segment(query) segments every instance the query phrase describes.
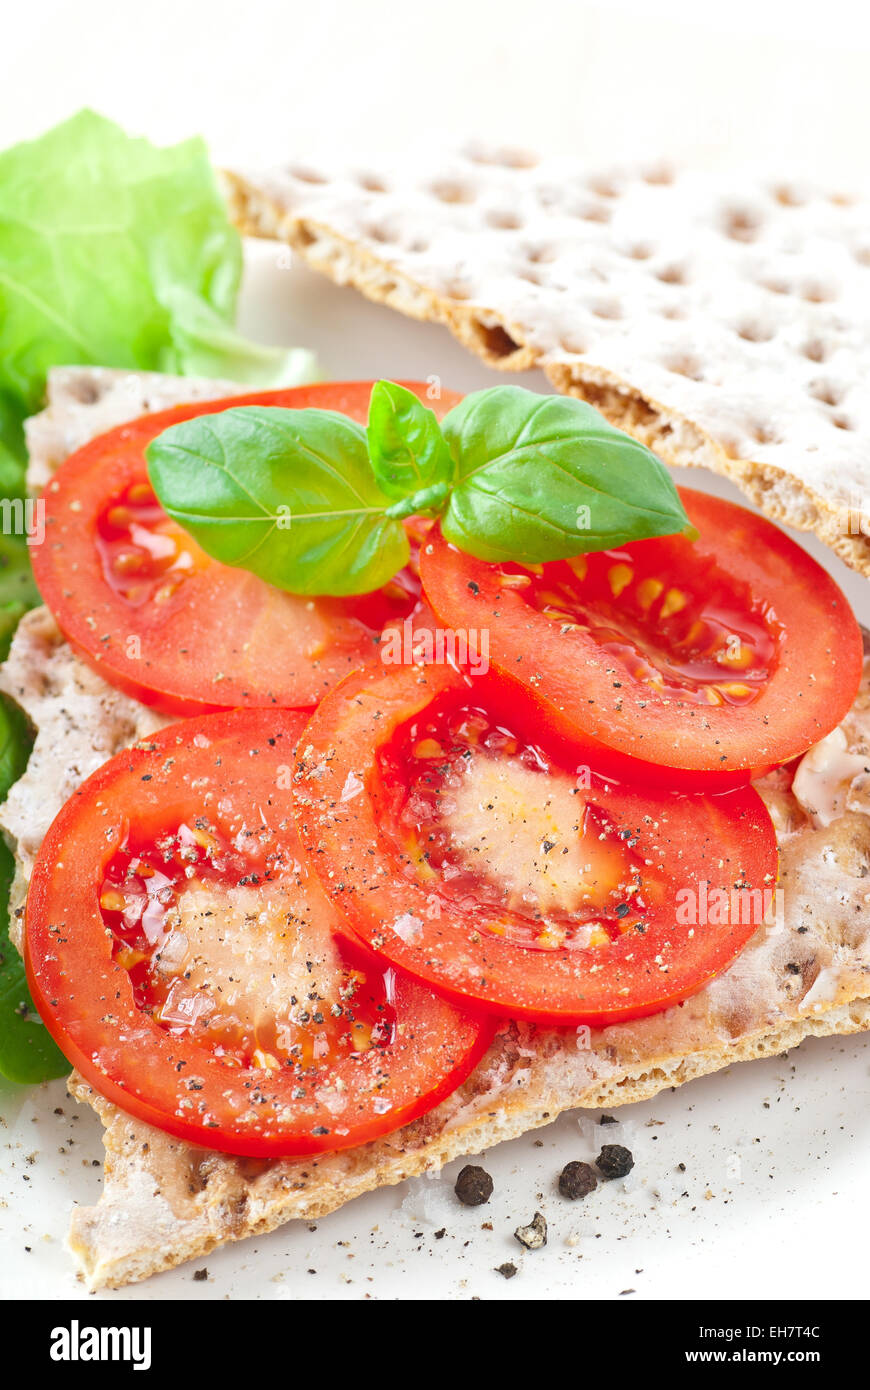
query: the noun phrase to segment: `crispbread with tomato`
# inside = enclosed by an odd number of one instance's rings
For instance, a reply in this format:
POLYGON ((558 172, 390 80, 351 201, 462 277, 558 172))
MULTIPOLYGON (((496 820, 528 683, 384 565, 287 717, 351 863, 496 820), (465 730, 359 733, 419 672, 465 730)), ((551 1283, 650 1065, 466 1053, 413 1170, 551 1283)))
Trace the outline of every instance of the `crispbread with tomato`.
MULTIPOLYGON (((31 762, 2 812, 19 852, 18 905, 38 859, 28 925, 31 980, 53 1028, 52 1009, 129 979, 122 1030, 142 1028, 134 1073, 113 1070, 117 1017, 81 1039, 69 1016, 59 1030, 84 1074, 73 1076, 72 1092, 94 1105, 106 1127, 106 1185, 98 1206, 74 1212, 71 1245, 92 1288, 129 1282, 295 1217, 315 1217, 378 1185, 394 1183, 548 1122, 564 1108, 632 1102, 732 1062, 781 1052, 807 1037, 870 1027, 870 935, 860 927, 870 832, 866 814, 868 685, 858 684, 852 615, 840 613, 842 646, 820 705, 775 753, 757 740, 727 770, 745 785, 693 804, 644 780, 633 790, 579 762, 574 742, 595 732, 598 757, 622 758, 616 706, 591 729, 535 668, 525 683, 510 676, 511 648, 491 645, 494 682, 461 681, 444 663, 371 661, 323 698, 295 756, 287 751, 305 717, 275 708, 270 685, 255 708, 168 727, 180 698, 199 710, 220 707, 207 649, 192 663, 198 684, 180 688, 157 623, 138 622, 149 670, 148 706, 99 676, 104 638, 129 636, 136 625, 109 622, 119 596, 132 607, 179 602, 211 562, 178 563, 188 543, 157 515, 129 467, 152 430, 144 423, 108 449, 103 439, 70 462, 76 490, 65 495, 63 467, 46 497, 56 516, 65 496, 104 520, 107 505, 127 508, 99 530, 103 588, 76 594, 76 607, 95 621, 71 632, 78 655, 43 609, 24 618, 1 681, 39 730, 31 762), (377 1024, 393 1008, 413 1038, 426 1031, 406 1110, 401 1109, 399 1061, 353 1130, 336 1087, 316 1097, 317 1115, 283 1082, 282 1052, 310 1045, 338 1048, 348 1028, 368 1033, 352 1050, 370 1069, 378 1060, 377 1024), (302 982, 320 969, 314 1033, 265 1039, 257 1010, 275 988, 274 941, 237 933, 267 904, 271 915, 351 928, 343 960, 304 956, 302 982), (708 897, 738 885, 761 900, 766 920, 737 917, 706 939, 700 923, 661 935, 663 918, 677 919, 675 859, 708 897), (217 1063, 188 1037, 200 1017, 242 1084, 224 1117, 210 1077, 217 1063), (572 966, 565 940, 581 929, 575 962, 598 949, 613 984, 593 998, 594 975, 572 966), (403 973, 418 1004, 378 994, 383 962, 403 973), (88 950, 55 950, 69 912, 88 950), (569 832, 581 805, 588 862, 578 864, 569 832), (431 905, 439 873, 462 890, 431 905), (454 1009, 456 1042, 449 1059, 438 1056, 454 1009), (477 866, 483 852, 496 880, 482 893, 477 866), (780 901, 768 901, 775 879, 772 832, 778 841, 780 901), (80 481, 94 472, 106 485, 92 500, 80 481), (362 989, 369 1005, 349 1011, 347 989, 362 989), (141 1005, 163 1020, 163 1035, 135 1013, 141 1005), (826 721, 840 726, 800 760, 826 721), (184 1105, 165 1102, 174 1068, 184 1105), (99 827, 124 826, 105 853, 99 827), (221 1008, 200 1006, 220 978, 221 1008), (181 934, 187 953, 183 975, 174 967, 181 934), (248 1076, 256 1076, 256 1105, 244 1102, 248 1076), (475 913, 466 922, 462 902, 477 892, 475 913), (516 974, 524 953, 538 968, 516 974), (545 918, 527 911, 531 891, 545 918), (145 587, 130 597, 130 573, 145 587), (256 779, 238 772, 256 759, 256 779)), ((50 471, 91 438, 154 407, 224 396, 227 388, 79 369, 54 375, 49 410, 31 428, 32 467, 50 471)), ((599 616, 623 594, 637 634, 650 577, 628 547, 616 576, 561 571, 557 565, 479 564, 463 582, 476 603, 500 604, 486 588, 500 575, 505 596, 528 593, 529 615, 573 641, 579 600, 599 616)), ((691 604, 693 575, 682 552, 660 563, 675 582, 655 593, 668 682, 691 679, 700 691, 733 684, 733 669, 676 662, 676 588, 691 604)), ((745 683, 766 687, 774 669, 761 632, 744 622, 734 652, 745 683)), ((751 691, 704 702, 728 729, 752 703, 751 691)), ((807 572, 821 628, 838 598, 821 571, 807 572)), ((719 630, 705 607, 713 643, 741 620, 732 613, 719 630)), ((186 408, 161 424, 197 423, 197 408, 186 408)), ((62 627, 71 622, 60 589, 52 595, 62 627)), ((722 575, 703 600, 736 588, 722 575)), ((424 617, 412 642, 438 634, 424 617)), ((81 544, 74 528, 60 532, 63 548, 81 544)), ((389 596, 401 615, 411 589, 389 596)), ((784 561, 802 554, 782 537, 784 561)), ((318 671, 328 640, 310 653, 318 671)), ((362 409, 344 387, 343 408, 362 409)))

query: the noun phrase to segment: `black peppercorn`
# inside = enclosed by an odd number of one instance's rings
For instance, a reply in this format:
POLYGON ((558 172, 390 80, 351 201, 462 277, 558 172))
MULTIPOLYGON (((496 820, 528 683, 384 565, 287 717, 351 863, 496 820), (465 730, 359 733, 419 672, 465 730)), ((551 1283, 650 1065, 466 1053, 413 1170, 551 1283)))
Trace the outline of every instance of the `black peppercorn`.
POLYGON ((624 1177, 630 1172, 634 1165, 633 1157, 630 1151, 621 1145, 604 1145, 596 1160, 596 1164, 603 1179, 607 1181, 624 1177))
POLYGON ((481 1167, 467 1164, 460 1172, 455 1183, 454 1191, 460 1202, 469 1206, 477 1206, 486 1203, 492 1195, 493 1189, 493 1181, 490 1175, 481 1167))
POLYGON ((559 1190, 562 1196, 571 1200, 584 1198, 598 1186, 598 1179, 591 1165, 584 1162, 572 1161, 565 1166, 560 1175, 558 1181, 559 1190))

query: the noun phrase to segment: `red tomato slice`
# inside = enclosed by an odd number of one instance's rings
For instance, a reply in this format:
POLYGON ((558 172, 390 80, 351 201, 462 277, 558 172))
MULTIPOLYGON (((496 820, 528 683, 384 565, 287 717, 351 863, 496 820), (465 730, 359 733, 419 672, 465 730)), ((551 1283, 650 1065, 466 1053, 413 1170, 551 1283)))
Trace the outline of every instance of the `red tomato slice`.
POLYGON ((502 1014, 566 1023, 609 1024, 655 1012, 694 993, 732 960, 775 905, 776 843, 771 819, 754 788, 742 788, 718 797, 664 793, 606 782, 581 763, 582 753, 545 722, 520 685, 496 677, 462 678, 447 666, 398 666, 354 674, 324 699, 300 738, 301 771, 297 781, 298 819, 313 867, 361 939, 392 962, 452 997, 471 999, 502 1014))
MULTIPOLYGON (((366 420, 371 382, 311 386, 186 405, 138 419, 97 438, 66 460, 44 492, 46 539, 31 551, 37 586, 69 642, 109 683, 169 714, 198 714, 242 705, 312 707, 329 687, 376 656, 378 635, 386 622, 409 613, 419 595, 419 580, 410 567, 378 593, 343 599, 297 597, 280 591, 254 575, 212 560, 162 511, 149 485, 144 452, 149 441, 178 421, 240 405, 256 404, 341 411, 359 421, 366 420)), ((445 391, 431 406, 441 415, 460 398, 445 391)), ((405 383, 425 399, 425 386, 405 383)))
POLYGON ((27 976, 44 1021, 69 1059, 97 1090, 130 1113, 188 1141, 231 1153, 272 1156, 312 1153, 358 1145, 398 1128, 431 1109, 466 1078, 489 1043, 493 1029, 375 959, 343 934, 338 914, 305 866, 287 791, 304 716, 294 711, 239 710, 167 727, 147 743, 116 756, 83 784, 53 821, 35 865, 26 908, 27 976))
POLYGON ((680 535, 637 542, 622 548, 529 568, 488 564, 457 551, 433 527, 420 559, 425 595, 442 622, 454 629, 485 632, 492 665, 528 686, 550 720, 586 743, 592 762, 612 774, 686 789, 735 786, 806 751, 845 717, 859 686, 862 664, 862 636, 847 600, 831 577, 776 526, 746 509, 703 493, 680 489, 682 501, 701 537, 693 544, 680 535))

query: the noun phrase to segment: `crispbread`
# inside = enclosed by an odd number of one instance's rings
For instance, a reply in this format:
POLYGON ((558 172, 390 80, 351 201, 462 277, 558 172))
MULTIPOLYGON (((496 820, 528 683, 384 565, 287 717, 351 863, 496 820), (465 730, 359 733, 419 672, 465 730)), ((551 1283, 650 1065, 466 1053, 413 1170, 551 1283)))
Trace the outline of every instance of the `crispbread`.
POLYGON ((445 323, 459 340, 494 367, 519 370, 539 365, 559 391, 582 396, 674 465, 704 465, 733 479, 766 514, 817 534, 850 566, 870 575, 870 546, 866 535, 870 500, 870 202, 770 180, 767 184, 657 168, 593 172, 569 161, 472 150, 434 165, 392 165, 389 175, 291 166, 265 175, 227 174, 224 179, 231 211, 243 232, 287 241, 313 268, 413 317, 445 323))
POLYGON ((0 688, 24 708, 38 733, 24 777, 12 786, 0 813, 2 828, 16 845, 16 872, 10 892, 10 934, 16 947, 21 950, 21 917, 32 865, 48 827, 59 809, 85 778, 118 752, 169 722, 152 710, 112 688, 73 654, 46 608, 37 608, 26 615, 18 627, 9 656, 0 668, 0 688))
MULTIPOLYGON (((777 825, 782 855, 783 916, 762 928, 730 969, 682 1006, 645 1020, 591 1033, 538 1029, 528 1024, 506 1026, 466 1084, 433 1112, 395 1134, 359 1149, 315 1158, 266 1163, 228 1157, 187 1146, 123 1114, 74 1075, 70 1091, 93 1106, 105 1124, 105 1185, 98 1205, 74 1210, 69 1243, 91 1288, 122 1285, 206 1253, 221 1243, 272 1229, 293 1217, 314 1218, 375 1187, 400 1181, 549 1122, 564 1108, 629 1103, 732 1063, 782 1052, 806 1038, 870 1028, 870 793, 870 674, 870 670, 842 730, 853 759, 835 804, 823 771, 802 778, 802 804, 776 775, 759 785, 777 825)), ((155 715, 109 688, 74 656, 43 609, 25 617, 0 677, 0 686, 20 701, 39 729, 28 770, 0 814, 3 827, 17 845, 22 890, 44 829, 66 795, 104 758, 154 725, 155 715)), ((52 417, 64 418, 70 401, 88 393, 89 368, 53 377, 50 408, 31 434, 32 447, 55 436, 52 417)), ((96 398, 79 418, 79 439, 114 424, 96 398)), ((139 409, 155 399, 149 379, 127 377, 127 390, 139 409)), ((110 374, 100 373, 101 389, 115 398, 110 374)), ((191 398, 190 382, 176 383, 178 400, 191 398)), ((159 404, 172 404, 166 382, 159 404)))
POLYGON ((94 367, 57 367, 50 370, 47 392, 51 407, 30 418, 26 423, 28 454, 27 486, 34 493, 42 489, 60 463, 94 437, 143 414, 156 412, 184 403, 236 394, 246 389, 225 379, 184 378, 182 387, 177 376, 94 367))

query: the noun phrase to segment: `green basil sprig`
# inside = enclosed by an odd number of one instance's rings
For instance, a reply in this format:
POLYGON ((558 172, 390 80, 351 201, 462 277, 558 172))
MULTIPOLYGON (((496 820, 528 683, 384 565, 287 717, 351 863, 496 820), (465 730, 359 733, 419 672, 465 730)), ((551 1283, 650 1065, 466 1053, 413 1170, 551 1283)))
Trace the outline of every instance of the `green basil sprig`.
POLYGON ((514 386, 500 386, 470 394, 438 423, 434 413, 404 387, 381 381, 373 387, 367 431, 340 413, 243 406, 178 423, 154 440, 146 450, 151 481, 163 506, 214 559, 250 570, 279 588, 304 595, 352 595, 380 588, 405 564, 410 550, 401 519, 414 513, 438 517, 447 540, 480 559, 533 564, 611 548, 637 540, 681 532, 695 536, 667 470, 646 447, 609 425, 591 406, 574 398, 539 394, 514 386))

